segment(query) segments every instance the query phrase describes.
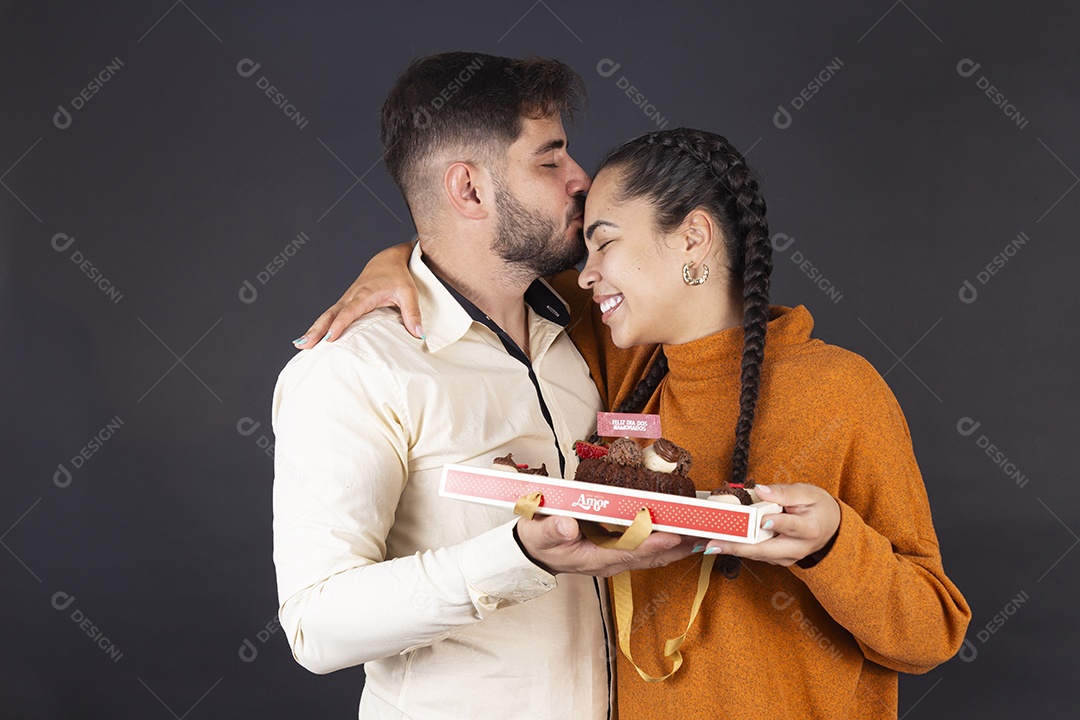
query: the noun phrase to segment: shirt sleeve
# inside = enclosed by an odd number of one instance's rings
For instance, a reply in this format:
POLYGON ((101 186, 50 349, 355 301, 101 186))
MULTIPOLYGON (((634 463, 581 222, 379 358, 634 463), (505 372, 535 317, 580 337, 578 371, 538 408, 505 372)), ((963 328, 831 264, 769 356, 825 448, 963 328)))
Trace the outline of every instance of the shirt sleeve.
POLYGON ((860 411, 844 462, 839 497, 841 520, 835 543, 826 556, 810 569, 790 568, 804 582, 829 614, 852 634, 869 660, 899 672, 924 673, 953 656, 961 646, 971 615, 969 605, 945 573, 922 477, 915 459, 908 427, 898 404, 882 378, 873 372, 869 390, 859 400, 860 411))
POLYGON ((380 361, 344 344, 345 338, 334 344, 324 344, 295 358, 281 373, 274 393, 273 420, 275 433, 274 550, 282 626, 298 663, 315 673, 326 673, 435 643, 461 626, 481 620, 497 609, 527 601, 556 587, 555 578, 531 562, 521 551, 512 535, 513 521, 456 545, 428 549, 406 557, 386 559, 386 542, 407 477, 411 431, 403 385, 380 361))

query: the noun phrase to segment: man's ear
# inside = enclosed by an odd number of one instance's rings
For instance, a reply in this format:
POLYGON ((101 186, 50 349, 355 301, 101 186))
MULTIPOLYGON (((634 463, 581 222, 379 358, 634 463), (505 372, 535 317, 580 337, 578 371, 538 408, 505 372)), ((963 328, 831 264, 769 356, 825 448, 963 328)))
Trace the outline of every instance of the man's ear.
POLYGON ((698 265, 707 262, 717 250, 722 250, 723 244, 722 230, 709 213, 700 208, 692 211, 687 215, 678 232, 683 251, 687 253, 688 259, 698 265))
POLYGON ((463 217, 473 220, 481 220, 488 218, 491 203, 488 191, 489 175, 474 164, 463 162, 454 162, 447 169, 444 175, 444 191, 453 209, 463 217))

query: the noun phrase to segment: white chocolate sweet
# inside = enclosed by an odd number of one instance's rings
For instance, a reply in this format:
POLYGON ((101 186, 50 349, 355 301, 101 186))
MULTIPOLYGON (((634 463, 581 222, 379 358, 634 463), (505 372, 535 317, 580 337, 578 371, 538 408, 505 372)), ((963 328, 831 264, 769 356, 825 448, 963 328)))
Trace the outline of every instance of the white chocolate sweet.
POLYGON ((667 473, 671 473, 675 471, 678 463, 666 460, 657 453, 653 445, 650 445, 643 450, 643 464, 645 468, 656 472, 667 473))
POLYGON ((728 494, 713 494, 708 497, 708 500, 716 502, 731 504, 741 504, 741 501, 736 496, 728 494))

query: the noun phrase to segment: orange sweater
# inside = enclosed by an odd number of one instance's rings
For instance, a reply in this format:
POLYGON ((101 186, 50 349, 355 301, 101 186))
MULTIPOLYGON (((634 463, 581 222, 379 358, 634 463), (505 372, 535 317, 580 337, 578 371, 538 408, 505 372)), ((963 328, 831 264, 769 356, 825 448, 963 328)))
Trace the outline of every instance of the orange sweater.
MULTIPOLYGON (((944 572, 925 489, 912 449, 908 428, 897 402, 879 374, 861 357, 810 337, 814 321, 803 306, 792 309, 777 307, 768 328, 759 402, 751 438, 749 475, 763 484, 805 482, 821 486, 840 501, 841 521, 835 544, 822 561, 809 570, 744 560, 741 576, 731 581, 716 573, 695 624, 682 647, 684 664, 676 675, 663 683, 645 684, 620 651, 617 683, 620 720, 655 718, 896 718, 898 672, 923 673, 956 654, 971 616, 966 601, 944 572)), ((660 414, 664 436, 693 452, 692 475, 699 490, 710 490, 730 475, 738 406, 742 329, 736 328, 686 344, 664 347, 671 370, 643 411, 660 414)), ((665 640, 679 635, 687 624, 702 555, 695 555, 665 568, 633 573, 632 653, 643 670, 656 677, 668 673, 671 663, 662 656, 665 640)), ((586 360, 608 407, 613 409, 634 389, 656 352, 655 345, 623 351, 613 346, 593 304, 576 286, 576 274, 563 274, 552 283, 575 310, 571 336, 586 360)))

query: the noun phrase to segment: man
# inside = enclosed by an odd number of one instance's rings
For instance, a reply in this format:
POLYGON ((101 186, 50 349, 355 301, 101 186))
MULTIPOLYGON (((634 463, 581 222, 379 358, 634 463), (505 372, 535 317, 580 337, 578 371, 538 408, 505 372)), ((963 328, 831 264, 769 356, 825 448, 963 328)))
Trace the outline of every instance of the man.
POLYGON ((393 310, 372 312, 335 340, 295 357, 281 373, 274 396, 275 457, 274 532, 281 622, 298 663, 319 674, 364 662, 367 676, 359 710, 362 718, 609 718, 611 656, 604 590, 593 577, 668 563, 690 553, 674 534, 655 533, 634 552, 597 549, 568 517, 515 521, 509 511, 438 497, 440 468, 448 462, 486 466, 508 452, 533 466, 546 465, 554 476, 572 472, 573 441, 591 434, 600 399, 581 358, 563 331, 568 315, 565 305, 539 277, 570 266, 582 255, 582 200, 590 179, 569 156, 561 116, 575 106, 581 81, 567 66, 552 60, 519 60, 451 52, 415 61, 397 81, 382 109, 385 164, 405 195, 420 238, 409 263, 429 330, 421 341, 410 336, 393 310))

